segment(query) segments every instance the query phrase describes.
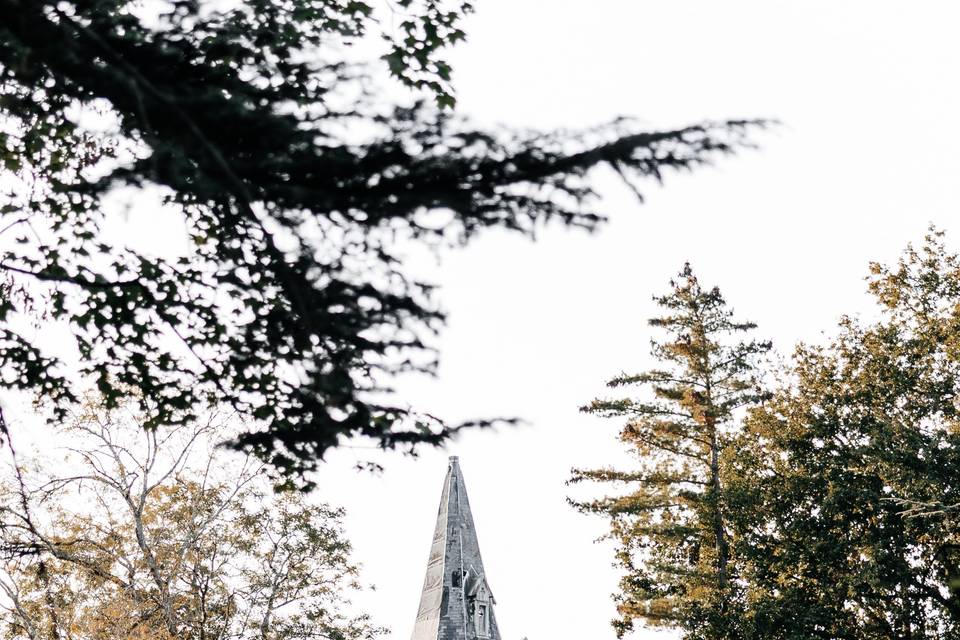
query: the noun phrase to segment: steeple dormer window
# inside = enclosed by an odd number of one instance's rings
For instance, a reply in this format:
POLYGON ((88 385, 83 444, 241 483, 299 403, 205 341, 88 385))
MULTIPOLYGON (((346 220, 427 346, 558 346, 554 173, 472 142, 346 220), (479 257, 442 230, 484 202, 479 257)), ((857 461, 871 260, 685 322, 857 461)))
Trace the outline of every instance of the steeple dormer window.
POLYGON ((476 604, 475 624, 478 637, 483 638, 489 637, 489 631, 490 627, 488 606, 486 603, 476 604))

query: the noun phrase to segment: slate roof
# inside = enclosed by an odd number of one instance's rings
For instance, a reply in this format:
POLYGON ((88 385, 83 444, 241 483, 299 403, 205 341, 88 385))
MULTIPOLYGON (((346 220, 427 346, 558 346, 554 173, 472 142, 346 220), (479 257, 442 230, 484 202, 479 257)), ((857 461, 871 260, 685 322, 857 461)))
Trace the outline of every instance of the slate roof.
POLYGON ((484 570, 475 527, 458 458, 454 456, 450 458, 442 490, 439 510, 418 612, 411 640, 502 640, 493 612, 493 598, 478 603, 476 597, 485 597, 490 591, 484 570), (487 635, 478 635, 473 608, 479 604, 485 605, 488 619, 487 635))

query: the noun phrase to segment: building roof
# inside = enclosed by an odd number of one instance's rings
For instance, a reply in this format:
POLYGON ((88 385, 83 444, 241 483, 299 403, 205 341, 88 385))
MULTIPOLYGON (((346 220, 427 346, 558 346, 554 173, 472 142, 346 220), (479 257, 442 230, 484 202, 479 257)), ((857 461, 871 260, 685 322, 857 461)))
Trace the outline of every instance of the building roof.
POLYGON ((500 635, 493 612, 493 600, 484 570, 475 527, 458 458, 454 456, 450 458, 441 496, 440 505, 412 640, 500 640, 500 635))

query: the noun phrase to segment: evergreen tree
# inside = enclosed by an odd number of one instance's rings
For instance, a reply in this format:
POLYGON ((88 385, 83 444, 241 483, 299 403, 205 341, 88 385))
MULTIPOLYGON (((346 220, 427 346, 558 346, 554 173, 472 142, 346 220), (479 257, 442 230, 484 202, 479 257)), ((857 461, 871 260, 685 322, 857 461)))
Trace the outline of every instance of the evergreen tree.
POLYGON ((620 375, 607 384, 612 388, 639 386, 648 392, 644 398, 597 399, 581 410, 599 416, 627 419, 619 438, 637 458, 638 467, 630 470, 601 469, 575 470, 571 482, 591 481, 630 487, 626 493, 574 504, 583 512, 603 515, 611 520, 611 537, 618 543, 617 561, 624 572, 616 598, 620 618, 614 625, 621 636, 638 621, 683 629, 686 637, 722 638, 736 636, 735 609, 738 605, 738 573, 728 516, 724 459, 738 424, 739 410, 759 403, 764 397, 758 386, 756 360, 770 348, 769 343, 740 338, 755 327, 754 323, 737 321, 718 288, 704 289, 687 264, 667 295, 654 298, 666 314, 650 320, 650 325, 667 332, 664 340, 652 340, 652 355, 663 366, 637 375, 620 375))
POLYGON ((751 413, 729 468, 729 496, 748 598, 752 637, 797 640, 815 638, 926 640, 956 638, 960 632, 960 532, 951 506, 960 502, 960 433, 957 402, 960 367, 960 260, 945 249, 940 233, 933 230, 920 250, 910 249, 893 269, 873 264, 869 287, 881 305, 881 320, 865 326, 850 318, 843 320, 838 338, 823 347, 800 346, 780 388, 766 406, 751 413))
POLYGON ((530 234, 545 220, 593 228, 601 219, 588 206, 593 194, 586 173, 599 164, 609 165, 631 180, 697 167, 741 146, 753 122, 706 123, 658 133, 638 130, 624 120, 582 134, 489 132, 452 116, 451 70, 443 50, 465 37, 461 20, 473 7, 463 0, 400 0, 385 4, 397 16, 384 58, 393 77, 436 98, 440 106, 379 104, 362 67, 348 60, 344 48, 379 30, 374 4, 360 0, 243 0, 221 3, 198 0, 0 0, 0 178, 0 387, 33 391, 51 403, 61 420, 77 400, 76 379, 90 377, 111 408, 128 395, 138 400, 151 425, 189 421, 204 404, 226 403, 250 419, 253 427, 235 441, 289 475, 312 468, 327 450, 352 437, 367 437, 384 449, 442 442, 458 429, 391 400, 385 387, 397 372, 434 369, 425 341, 444 321, 429 285, 410 278, 402 262, 404 244, 462 243, 484 228, 499 227, 530 234), (156 213, 170 229, 185 229, 190 245, 180 256, 165 258, 111 241, 101 232, 109 221, 103 203, 119 187, 132 188, 144 198, 158 193, 166 205, 156 213), (34 327, 57 326, 70 332, 78 358, 65 358, 34 337, 34 327))

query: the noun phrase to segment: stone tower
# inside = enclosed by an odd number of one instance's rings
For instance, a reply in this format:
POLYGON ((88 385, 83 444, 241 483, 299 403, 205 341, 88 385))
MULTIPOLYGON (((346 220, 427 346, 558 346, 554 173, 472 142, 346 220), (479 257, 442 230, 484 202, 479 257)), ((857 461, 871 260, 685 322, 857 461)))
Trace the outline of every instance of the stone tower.
POLYGON ((492 608, 495 602, 484 572, 475 528, 458 459, 455 455, 450 460, 442 491, 440 505, 412 640, 502 640, 492 608))

